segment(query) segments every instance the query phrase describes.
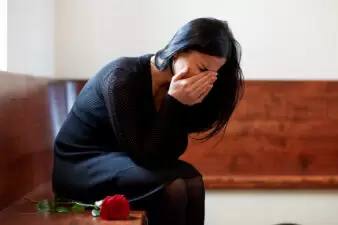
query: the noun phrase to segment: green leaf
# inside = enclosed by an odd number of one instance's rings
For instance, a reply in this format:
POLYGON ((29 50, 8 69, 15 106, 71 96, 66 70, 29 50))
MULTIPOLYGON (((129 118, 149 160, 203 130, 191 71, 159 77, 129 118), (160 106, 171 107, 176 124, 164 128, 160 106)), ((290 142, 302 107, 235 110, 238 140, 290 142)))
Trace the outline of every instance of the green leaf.
POLYGON ((53 212, 55 208, 55 202, 51 200, 41 200, 38 204, 37 202, 36 209, 40 212, 53 212))
POLYGON ((75 212, 85 212, 85 207, 82 205, 78 204, 74 204, 72 207, 72 211, 75 212))
POLYGON ((59 213, 66 213, 70 211, 66 208, 64 207, 63 207, 58 207, 54 210, 59 213))
POLYGON ((96 217, 100 216, 100 210, 98 209, 93 209, 92 212, 92 216, 96 217))

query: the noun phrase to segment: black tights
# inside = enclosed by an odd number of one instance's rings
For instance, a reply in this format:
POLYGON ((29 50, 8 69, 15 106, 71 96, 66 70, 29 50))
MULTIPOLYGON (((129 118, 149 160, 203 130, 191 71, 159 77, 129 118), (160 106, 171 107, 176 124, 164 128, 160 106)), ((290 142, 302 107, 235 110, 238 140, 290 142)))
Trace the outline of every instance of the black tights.
POLYGON ((205 190, 203 181, 201 177, 195 177, 197 178, 185 179, 180 178, 175 180, 164 188, 164 189, 142 203, 140 207, 147 212, 149 225, 204 225, 205 209, 205 190))

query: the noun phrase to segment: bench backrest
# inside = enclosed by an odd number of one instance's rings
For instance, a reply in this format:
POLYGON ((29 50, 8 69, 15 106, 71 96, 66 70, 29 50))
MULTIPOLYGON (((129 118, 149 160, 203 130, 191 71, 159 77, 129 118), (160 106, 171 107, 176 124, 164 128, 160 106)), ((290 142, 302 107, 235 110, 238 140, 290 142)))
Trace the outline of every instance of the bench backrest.
POLYGON ((0 210, 32 190, 39 185, 50 181, 52 165, 52 142, 66 116, 68 111, 73 103, 78 92, 78 83, 70 80, 55 80, 46 78, 6 72, 0 72, 0 180, 0 210))
MULTIPOLYGON (((325 188, 338 187, 338 82, 330 81, 246 81, 246 91, 243 99, 240 103, 229 123, 227 131, 223 139, 217 137, 210 141, 202 144, 190 137, 189 150, 182 158, 194 164, 203 173, 207 188, 325 188)), ((52 80, 44 78, 4 72, 0 72, 0 209, 9 204, 42 183, 50 181, 52 162, 52 142, 80 90, 87 80, 52 80)))
POLYGON ((39 184, 48 180, 50 175, 51 167, 51 146, 52 140, 48 93, 48 79, 44 78, 4 72, 0 72, 0 169, 0 209, 21 197, 39 184))

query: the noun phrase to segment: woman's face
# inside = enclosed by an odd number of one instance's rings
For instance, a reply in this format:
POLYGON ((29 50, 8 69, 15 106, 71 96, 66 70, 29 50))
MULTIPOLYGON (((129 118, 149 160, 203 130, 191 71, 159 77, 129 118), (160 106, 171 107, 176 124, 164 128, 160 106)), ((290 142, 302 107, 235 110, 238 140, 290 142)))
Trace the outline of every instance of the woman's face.
POLYGON ((226 61, 226 58, 221 58, 204 54, 196 51, 190 51, 188 52, 183 52, 178 54, 174 57, 173 64, 173 70, 174 74, 178 73, 180 71, 185 67, 189 67, 189 72, 187 76, 188 77, 190 77, 198 74, 204 71, 211 71, 216 72, 223 66, 226 61))

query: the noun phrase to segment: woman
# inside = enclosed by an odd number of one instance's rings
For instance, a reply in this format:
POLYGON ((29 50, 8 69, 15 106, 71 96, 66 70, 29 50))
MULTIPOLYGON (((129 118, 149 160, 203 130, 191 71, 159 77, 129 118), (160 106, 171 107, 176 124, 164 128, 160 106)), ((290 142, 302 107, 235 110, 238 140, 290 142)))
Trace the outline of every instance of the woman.
POLYGON ((132 208, 146 210, 150 224, 200 225, 204 224, 204 187, 201 174, 191 165, 179 159, 186 149, 188 141, 188 134, 193 133, 210 131, 204 139, 208 139, 220 132, 226 125, 240 97, 242 89, 242 75, 239 63, 239 47, 226 22, 210 18, 199 18, 189 22, 180 29, 166 47, 155 54, 144 55, 139 57, 122 57, 109 63, 87 82, 77 98, 55 140, 55 155, 53 175, 53 189, 57 195, 79 201, 92 203, 109 195, 123 194, 130 200, 132 208))

